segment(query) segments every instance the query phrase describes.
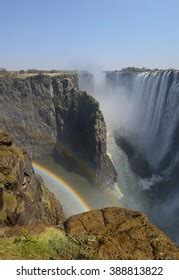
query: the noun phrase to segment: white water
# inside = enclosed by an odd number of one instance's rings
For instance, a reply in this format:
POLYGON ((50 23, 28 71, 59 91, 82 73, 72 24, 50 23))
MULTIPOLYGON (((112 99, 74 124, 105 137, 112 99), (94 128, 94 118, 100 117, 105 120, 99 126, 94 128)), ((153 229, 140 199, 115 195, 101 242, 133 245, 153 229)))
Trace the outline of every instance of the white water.
POLYGON ((116 196, 117 194, 117 190, 119 191, 118 192, 123 194, 122 196, 118 196, 122 204, 126 207, 135 210, 139 210, 137 211, 143 210, 142 205, 136 203, 136 200, 141 188, 139 186, 140 178, 132 172, 128 159, 126 155, 116 144, 113 136, 111 131, 108 136, 108 142, 107 140, 108 150, 109 154, 111 155, 111 159, 116 169, 118 175, 117 177, 116 196))
POLYGON ((144 73, 137 75, 131 97, 129 101, 131 105, 131 110, 124 124, 125 129, 130 133, 135 135, 134 145, 140 152, 144 154, 150 165, 163 175, 166 180, 170 177, 176 164, 179 162, 179 149, 176 149, 176 141, 178 137, 179 121, 179 72, 175 71, 166 71, 162 72, 156 72, 144 73), (166 158, 168 159, 166 164, 166 158))
POLYGON ((105 121, 107 125, 108 136, 107 137, 107 147, 108 153, 116 169, 118 175, 117 178, 117 183, 113 186, 112 191, 122 204, 124 206, 131 209, 138 210, 143 210, 142 205, 136 202, 137 197, 140 190, 139 184, 140 178, 132 172, 128 159, 126 155, 116 144, 113 135, 113 131, 118 125, 118 118, 123 118, 124 116, 125 107, 121 105, 127 104, 127 100, 125 95, 126 91, 125 91, 124 87, 116 88, 118 87, 113 88, 107 87, 105 81, 105 73, 97 73, 94 78, 95 78, 95 98, 99 101, 101 110, 103 112, 105 121), (120 89, 120 97, 118 93, 120 89))
MULTIPOLYGON (((125 134, 129 137, 131 142, 134 144, 137 151, 143 154, 150 164, 156 171, 150 178, 144 179, 140 178, 132 172, 127 157, 115 143, 112 133, 109 133, 108 140, 108 151, 118 173, 118 187, 123 194, 122 203, 129 208, 140 210, 148 213, 154 223, 165 230, 171 237, 174 241, 179 242, 179 220, 178 216, 179 210, 179 202, 178 204, 179 191, 175 193, 171 193, 165 201, 158 203, 151 208, 149 204, 145 200, 144 195, 140 200, 140 189, 146 190, 162 181, 168 182, 178 174, 179 177, 179 80, 179 71, 161 71, 159 72, 148 72, 136 75, 133 81, 133 88, 130 92, 126 84, 122 82, 121 74, 115 73, 113 81, 111 85, 105 85, 104 75, 100 75, 95 78, 97 79, 95 96, 100 103, 101 109, 108 127, 112 131, 116 128, 121 134, 125 129, 125 134)), ((167 187, 170 193, 170 182, 167 187)))

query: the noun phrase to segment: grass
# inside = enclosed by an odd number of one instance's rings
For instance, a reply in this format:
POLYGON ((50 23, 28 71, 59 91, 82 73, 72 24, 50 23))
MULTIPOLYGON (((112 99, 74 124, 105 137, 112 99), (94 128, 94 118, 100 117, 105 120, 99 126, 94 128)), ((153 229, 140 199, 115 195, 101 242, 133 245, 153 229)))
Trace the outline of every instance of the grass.
POLYGON ((5 237, 6 234, 1 232, 0 243, 0 260, 25 259, 39 260, 48 259, 83 259, 94 259, 94 256, 90 252, 89 248, 89 244, 83 246, 73 239, 69 237, 65 236, 63 231, 53 227, 45 228, 42 232, 34 234, 29 233, 28 228, 21 228, 20 232, 16 235, 5 237))

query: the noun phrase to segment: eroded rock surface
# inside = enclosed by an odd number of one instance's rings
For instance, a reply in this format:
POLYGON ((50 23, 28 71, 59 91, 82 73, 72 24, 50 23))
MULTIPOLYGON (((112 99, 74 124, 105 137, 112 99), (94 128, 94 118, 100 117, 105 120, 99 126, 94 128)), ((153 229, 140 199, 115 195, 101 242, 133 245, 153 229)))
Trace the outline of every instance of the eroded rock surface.
POLYGON ((65 88, 68 79, 74 88, 77 87, 75 75, 71 74, 70 77, 64 75, 52 77, 47 75, 38 75, 25 78, 16 78, 10 77, 0 78, 0 127, 10 133, 13 137, 15 143, 24 147, 24 148, 32 158, 39 158, 51 154, 56 143, 57 132, 57 128, 55 108, 53 99, 54 95, 53 90, 52 79, 56 80, 59 86, 59 90, 63 92, 63 84, 65 88))
POLYGON ((12 144, 12 139, 8 134, 0 130, 0 226, 30 225, 32 224, 43 223, 49 225, 62 225, 64 220, 64 216, 62 207, 55 197, 45 186, 41 178, 34 173, 30 158, 26 152, 23 149, 12 144))
POLYGON ((100 210, 95 210, 71 217, 66 221, 65 226, 67 234, 79 242, 83 243, 85 242, 89 244, 89 249, 94 254, 97 259, 159 259, 179 259, 179 250, 164 233, 150 223, 146 217, 142 213, 129 210, 122 208, 117 208, 107 208, 100 210))
POLYGON ((107 155, 106 138, 106 125, 97 101, 85 92, 78 90, 78 79, 77 74, 73 73, 58 75, 53 76, 41 74, 23 78, 13 77, 0 78, 0 127, 8 131, 13 137, 16 144, 23 146, 28 153, 34 159, 54 154, 59 161, 67 161, 71 164, 90 180, 98 184, 104 184, 110 186, 116 181, 117 175, 112 163, 107 155))
POLYGON ((67 159, 73 169, 77 168, 91 181, 99 185, 104 184, 108 186, 112 185, 116 180, 117 174, 110 159, 107 154, 107 149, 106 140, 107 134, 106 125, 102 114, 99 108, 99 103, 85 92, 70 90, 72 91, 67 90, 63 92, 58 91, 58 85, 54 84, 55 91, 55 103, 58 133, 57 138, 57 142, 54 155, 57 160, 65 161, 67 159))

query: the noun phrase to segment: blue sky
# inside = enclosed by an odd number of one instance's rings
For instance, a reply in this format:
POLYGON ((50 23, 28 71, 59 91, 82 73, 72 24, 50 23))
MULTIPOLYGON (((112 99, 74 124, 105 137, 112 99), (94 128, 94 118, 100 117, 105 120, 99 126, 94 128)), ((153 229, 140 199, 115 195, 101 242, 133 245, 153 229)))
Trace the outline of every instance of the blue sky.
POLYGON ((128 66, 170 68, 179 68, 179 0, 64 0, 0 0, 0 67, 5 67, 9 69, 25 69, 29 68, 48 69, 72 69, 81 68, 81 69, 98 67, 104 69, 117 69, 128 66))

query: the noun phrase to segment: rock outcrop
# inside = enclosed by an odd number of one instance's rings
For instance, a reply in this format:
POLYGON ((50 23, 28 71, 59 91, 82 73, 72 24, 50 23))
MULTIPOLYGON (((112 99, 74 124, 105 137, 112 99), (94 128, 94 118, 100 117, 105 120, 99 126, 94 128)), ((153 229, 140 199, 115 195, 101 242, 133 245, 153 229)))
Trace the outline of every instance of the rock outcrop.
POLYGON ((0 126, 12 134, 15 143, 22 145, 33 159, 53 154, 55 158, 61 161, 67 161, 71 164, 89 179, 98 184, 112 185, 116 180, 117 175, 111 161, 107 155, 106 140, 106 126, 98 103, 86 93, 78 90, 78 79, 77 74, 73 73, 46 75, 37 75, 20 78, 19 77, 13 78, 0 78, 0 126))
POLYGON ((129 210, 122 208, 117 208, 107 208, 100 210, 91 211, 69 218, 65 223, 66 233, 80 243, 87 243, 89 251, 98 259, 135 259, 133 260, 142 259, 158 260, 173 259, 179 259, 179 248, 176 247, 164 233, 151 224, 148 220, 142 213, 129 210))
POLYGON ((147 160, 144 155, 137 150, 136 150, 135 146, 132 141, 136 142, 135 141, 135 135, 133 134, 126 133, 124 129, 121 129, 119 134, 119 131, 114 131, 114 133, 113 133, 116 144, 124 151, 127 156, 129 160, 130 166, 133 172, 135 173, 142 178, 148 178, 152 176, 155 172, 154 170, 147 160))
POLYGON ((56 85, 56 81, 54 81, 54 91, 55 95, 54 99, 56 111, 57 125, 58 129, 57 142, 54 153, 55 158, 63 163, 66 161, 69 163, 73 170, 79 171, 83 174, 93 183, 100 185, 104 184, 108 186, 112 185, 116 180, 117 174, 110 159, 107 154, 107 149, 106 140, 107 135, 106 126, 103 116, 99 108, 99 103, 85 92, 72 91, 66 90, 63 92, 58 91, 58 85, 56 85))
POLYGON ((53 100, 54 95, 53 90, 52 79, 55 79, 59 85, 59 89, 63 92, 63 88, 67 83, 71 83, 72 87, 77 88, 77 77, 74 73, 69 75, 61 75, 56 77, 45 75, 40 75, 28 76, 25 78, 14 78, 10 77, 0 78, 0 127, 10 133, 13 137, 15 143, 24 147, 24 148, 32 158, 38 158, 51 154, 56 143, 57 131, 56 117, 55 108, 53 100))
POLYGON ((34 224, 43 223, 47 225, 62 225, 64 220, 64 216, 62 208, 60 204, 55 197, 45 186, 41 178, 34 173, 30 158, 26 152, 23 149, 12 144, 12 139, 8 134, 0 130, 0 226, 30 225, 34 224))

